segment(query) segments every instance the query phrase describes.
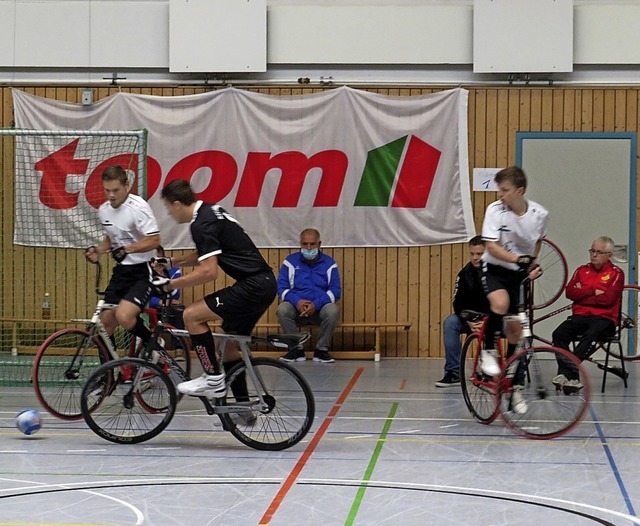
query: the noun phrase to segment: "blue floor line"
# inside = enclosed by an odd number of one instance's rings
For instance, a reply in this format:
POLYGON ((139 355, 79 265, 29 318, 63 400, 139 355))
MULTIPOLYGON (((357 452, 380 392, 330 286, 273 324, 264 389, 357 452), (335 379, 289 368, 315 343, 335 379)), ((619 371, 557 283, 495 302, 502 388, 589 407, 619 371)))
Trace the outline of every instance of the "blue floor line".
POLYGON ((593 422, 608 460, 617 482, 630 515, 637 516, 630 498, 623 481, 618 469, 612 453, 599 421, 592 407, 589 407, 593 422))

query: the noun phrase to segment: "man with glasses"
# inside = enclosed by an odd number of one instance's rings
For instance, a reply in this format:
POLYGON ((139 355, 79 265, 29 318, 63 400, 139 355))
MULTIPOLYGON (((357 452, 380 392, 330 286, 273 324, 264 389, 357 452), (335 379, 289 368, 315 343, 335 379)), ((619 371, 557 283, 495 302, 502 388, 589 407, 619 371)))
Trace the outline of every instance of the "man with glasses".
MULTIPOLYGON (((590 355, 594 342, 613 336, 618 322, 619 310, 625 279, 623 270, 609 261, 615 244, 611 238, 602 236, 594 240, 589 251, 590 262, 577 268, 567 285, 565 291, 567 298, 572 301, 572 315, 555 329, 552 336, 553 345, 570 351, 570 342, 579 341, 572 353, 582 361, 590 355)), ((558 363, 558 375, 552 381, 558 387, 562 387, 565 393, 576 392, 583 388, 577 369, 571 364, 558 363)))

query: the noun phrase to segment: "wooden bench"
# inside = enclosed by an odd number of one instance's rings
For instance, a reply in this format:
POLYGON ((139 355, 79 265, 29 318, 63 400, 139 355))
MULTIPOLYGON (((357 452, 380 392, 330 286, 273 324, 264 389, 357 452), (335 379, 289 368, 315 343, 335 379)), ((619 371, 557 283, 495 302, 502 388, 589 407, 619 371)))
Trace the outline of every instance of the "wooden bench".
MULTIPOLYGON (((392 329, 402 329, 407 331, 412 327, 412 322, 408 321, 382 322, 374 322, 345 322, 338 325, 337 330, 343 328, 350 328, 373 329, 374 333, 374 346, 368 351, 341 351, 333 353, 334 358, 341 359, 372 359, 379 362, 381 355, 381 334, 383 330, 392 329)), ((276 322, 256 323, 256 329, 269 329, 272 333, 280 331, 280 325, 276 322)), ((278 357, 283 355, 282 351, 264 350, 257 350, 253 353, 257 356, 263 356, 278 357)), ((220 323, 210 323, 213 329, 219 328, 220 323)), ((312 358, 313 353, 311 351, 306 353, 308 358, 312 358)), ((308 326, 301 326, 301 330, 305 330, 308 326)))
MULTIPOLYGON (((408 331, 412 325, 411 321, 379 322, 345 322, 338 325, 337 329, 372 329, 374 333, 374 345, 369 351, 341 351, 334 353, 334 357, 341 359, 372 359, 376 361, 380 361, 382 331, 390 329, 401 329, 408 331)), ((59 326, 82 326, 90 320, 65 320, 53 319, 45 320, 37 318, 0 318, 0 323, 8 323, 12 325, 12 354, 21 353, 35 353, 39 347, 20 345, 18 331, 22 323, 41 323, 46 326, 53 325, 52 330, 62 328, 59 326)), ((256 330, 265 329, 272 333, 280 332, 280 325, 276 322, 265 322, 256 324, 256 330)), ((278 357, 282 355, 282 351, 268 350, 256 350, 255 355, 260 356, 267 356, 278 357)), ((220 327, 220 322, 211 322, 210 326, 214 331, 220 327)), ((312 358, 311 351, 307 357, 312 358)), ((301 326, 301 330, 305 330, 305 326, 301 326)))

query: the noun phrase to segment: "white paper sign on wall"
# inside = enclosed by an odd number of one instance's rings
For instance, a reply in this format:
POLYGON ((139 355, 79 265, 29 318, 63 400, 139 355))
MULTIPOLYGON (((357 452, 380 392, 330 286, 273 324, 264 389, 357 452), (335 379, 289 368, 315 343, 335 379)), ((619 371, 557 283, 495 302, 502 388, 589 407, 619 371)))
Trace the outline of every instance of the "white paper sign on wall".
POLYGON ((497 186, 494 180, 495 174, 502 169, 500 168, 473 168, 473 191, 490 191, 494 192, 497 191, 497 186))

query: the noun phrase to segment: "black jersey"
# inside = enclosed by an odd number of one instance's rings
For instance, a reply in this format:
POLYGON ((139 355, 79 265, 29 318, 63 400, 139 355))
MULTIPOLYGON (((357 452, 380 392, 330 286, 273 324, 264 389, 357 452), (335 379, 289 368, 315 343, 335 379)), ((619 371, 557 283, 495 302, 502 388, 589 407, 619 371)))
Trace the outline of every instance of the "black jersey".
POLYGON ((271 269, 258 250, 253 242, 236 220, 217 204, 199 202, 195 205, 194 218, 190 227, 192 236, 198 255, 198 262, 213 256, 217 256, 220 268, 232 278, 239 280, 271 269))

